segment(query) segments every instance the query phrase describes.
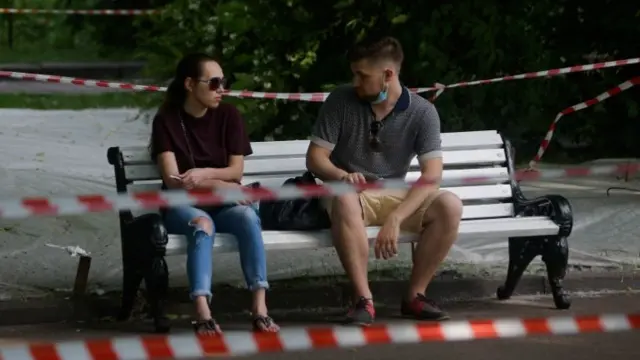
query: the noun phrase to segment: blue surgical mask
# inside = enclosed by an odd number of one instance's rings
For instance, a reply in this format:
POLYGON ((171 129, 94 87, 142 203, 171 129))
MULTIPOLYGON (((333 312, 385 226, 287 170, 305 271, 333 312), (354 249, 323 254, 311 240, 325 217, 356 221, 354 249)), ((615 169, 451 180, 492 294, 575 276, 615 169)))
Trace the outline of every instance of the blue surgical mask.
POLYGON ((388 85, 384 83, 383 90, 378 93, 377 98, 371 101, 371 104, 379 104, 385 101, 388 97, 388 85))

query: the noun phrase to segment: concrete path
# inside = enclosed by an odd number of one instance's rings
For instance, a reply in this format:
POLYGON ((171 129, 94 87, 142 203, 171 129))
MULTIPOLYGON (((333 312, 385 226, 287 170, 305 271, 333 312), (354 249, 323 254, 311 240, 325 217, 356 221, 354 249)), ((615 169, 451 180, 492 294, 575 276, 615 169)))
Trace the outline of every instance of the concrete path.
MULTIPOLYGON (((640 351, 638 344, 640 333, 635 332, 565 336, 540 336, 525 338, 497 340, 481 340, 450 343, 429 343, 409 345, 387 345, 339 350, 327 350, 308 352, 263 354, 250 357, 246 359, 321 360, 393 360, 397 359, 482 360, 539 360, 543 359, 554 360, 576 359, 591 360, 625 360, 638 358, 640 351)), ((606 313, 640 313, 640 295, 632 292, 616 294, 573 294, 576 299, 571 310, 562 312, 548 308, 549 299, 545 297, 518 297, 503 304, 490 300, 447 304, 454 320, 565 316, 573 314, 594 315, 606 313)), ((0 328, 0 346, 12 346, 35 341, 62 341, 76 339, 99 338, 136 335, 140 334, 141 324, 94 323, 90 324, 64 323, 66 324, 38 325, 0 328)), ((332 325, 340 318, 341 310, 316 309, 272 314, 283 326, 301 326, 332 325)), ((235 315, 218 318, 227 333, 237 330, 246 331, 250 329, 245 316, 235 315)), ((380 309, 378 323, 405 323, 396 316, 398 309, 380 309)), ((173 334, 190 332, 186 319, 181 328, 173 330, 173 334)))

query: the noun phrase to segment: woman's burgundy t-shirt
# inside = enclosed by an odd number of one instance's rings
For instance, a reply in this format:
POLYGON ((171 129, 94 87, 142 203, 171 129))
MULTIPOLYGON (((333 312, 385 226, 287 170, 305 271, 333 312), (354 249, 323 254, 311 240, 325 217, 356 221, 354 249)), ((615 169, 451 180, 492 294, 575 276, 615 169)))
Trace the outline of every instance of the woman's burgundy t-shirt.
POLYGON ((152 140, 152 157, 154 161, 160 153, 169 151, 174 153, 180 173, 183 173, 192 168, 224 168, 229 166, 229 156, 234 155, 249 156, 252 152, 249 138, 245 129, 244 122, 239 112, 233 105, 226 103, 221 103, 216 109, 208 109, 204 117, 196 118, 188 114, 182 109, 160 111, 153 120, 151 142, 152 140), (184 131, 181 125, 181 119, 184 124, 184 131), (193 165, 192 158, 196 162, 193 165))

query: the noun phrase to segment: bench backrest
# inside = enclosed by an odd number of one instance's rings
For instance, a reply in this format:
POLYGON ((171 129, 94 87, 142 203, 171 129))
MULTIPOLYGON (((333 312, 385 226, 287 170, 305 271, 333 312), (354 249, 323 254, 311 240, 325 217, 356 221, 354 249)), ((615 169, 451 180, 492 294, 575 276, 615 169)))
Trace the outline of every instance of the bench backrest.
MULTIPOLYGON (((497 131, 470 131, 472 132, 442 133, 443 160, 445 168, 443 176, 444 180, 471 177, 491 177, 496 180, 471 186, 444 187, 457 194, 465 203, 463 218, 468 219, 507 217, 513 216, 512 193, 504 141, 497 131)), ((264 186, 279 187, 286 179, 300 175, 306 170, 305 157, 309 141, 305 140, 257 142, 252 143, 254 153, 245 159, 243 184, 258 181, 264 186)), ((118 192, 133 191, 145 191, 159 189, 161 184, 159 173, 145 146, 112 148, 108 152, 109 161, 114 167, 116 175, 116 184, 118 192)), ((411 182, 420 176, 417 159, 414 159, 406 179, 411 182)))

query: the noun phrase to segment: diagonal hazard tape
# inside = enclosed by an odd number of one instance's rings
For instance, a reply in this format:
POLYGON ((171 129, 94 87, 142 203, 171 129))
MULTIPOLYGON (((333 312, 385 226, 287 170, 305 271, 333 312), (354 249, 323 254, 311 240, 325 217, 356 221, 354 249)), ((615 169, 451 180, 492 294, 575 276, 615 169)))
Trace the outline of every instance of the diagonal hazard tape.
MULTIPOLYGON (((257 188, 245 187, 219 189, 154 191, 116 194, 87 194, 62 197, 35 197, 0 199, 0 218, 21 218, 46 215, 68 215, 110 211, 134 210, 154 210, 160 208, 185 205, 196 206, 231 204, 241 201, 252 201, 287 200, 301 198, 337 196, 367 190, 394 189, 406 189, 416 186, 423 186, 436 183, 435 181, 421 180, 412 183, 399 179, 392 179, 363 184, 349 184, 342 182, 329 182, 319 185, 306 185, 274 187, 261 187, 257 188)), ((632 174, 640 171, 640 162, 623 164, 586 167, 572 167, 539 171, 518 170, 513 176, 516 181, 529 181, 570 177, 580 177, 611 174, 632 174)), ((505 177, 462 177, 460 178, 444 179, 443 186, 505 183, 505 177)))
POLYGON ((621 93, 635 86, 640 84, 640 75, 622 83, 617 86, 606 91, 591 99, 578 103, 563 110, 557 114, 554 120, 551 124, 534 158, 530 161, 529 166, 533 169, 537 163, 541 160, 541 158, 549 146, 555 132, 558 121, 566 115, 568 115, 595 105, 621 93))
POLYGON ((632 331, 640 329, 640 314, 604 314, 589 316, 572 316, 541 318, 471 320, 436 323, 416 323, 378 324, 368 327, 305 327, 285 328, 278 333, 231 332, 218 336, 199 336, 191 334, 163 336, 127 337, 104 339, 93 339, 52 343, 42 342, 16 346, 0 347, 0 360, 104 360, 108 359, 129 360, 182 359, 199 358, 207 356, 239 356, 266 353, 275 353, 361 347, 373 345, 439 342, 518 338, 543 335, 565 335, 632 331))

